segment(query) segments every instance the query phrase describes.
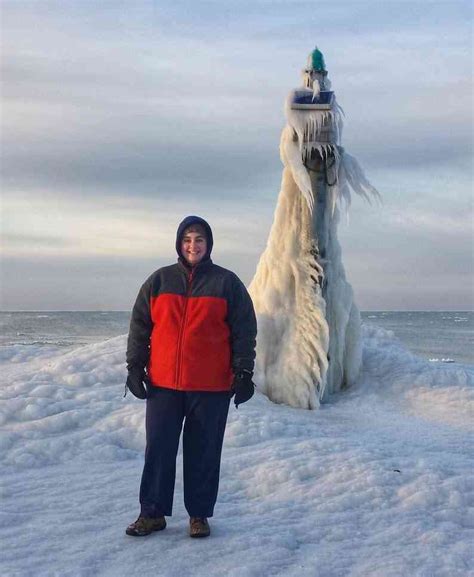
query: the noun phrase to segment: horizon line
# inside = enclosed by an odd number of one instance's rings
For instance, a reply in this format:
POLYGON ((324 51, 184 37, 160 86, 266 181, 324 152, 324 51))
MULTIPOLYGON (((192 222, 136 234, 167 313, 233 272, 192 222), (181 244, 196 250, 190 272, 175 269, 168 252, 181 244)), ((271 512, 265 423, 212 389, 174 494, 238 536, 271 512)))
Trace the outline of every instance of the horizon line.
MULTIPOLYGON (((109 310, 105 309, 16 309, 0 310, 0 314, 16 313, 23 312, 27 313, 29 312, 33 313, 58 312, 93 312, 108 313, 125 312, 129 313, 133 310, 131 309, 113 309, 109 310)), ((448 312, 473 313, 474 309, 368 309, 366 310, 360 310, 359 313, 376 312, 448 312)))

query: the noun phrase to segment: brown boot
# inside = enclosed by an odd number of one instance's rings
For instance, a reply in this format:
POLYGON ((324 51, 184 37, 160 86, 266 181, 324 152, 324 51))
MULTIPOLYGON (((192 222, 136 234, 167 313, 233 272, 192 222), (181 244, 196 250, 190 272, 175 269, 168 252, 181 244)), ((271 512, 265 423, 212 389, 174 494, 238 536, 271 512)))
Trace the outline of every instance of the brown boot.
POLYGON ((199 538, 208 537, 210 534, 210 529, 209 524, 207 518, 191 517, 190 520, 190 537, 195 538, 199 538))
POLYGON ((149 518, 143 517, 139 517, 136 521, 128 526, 126 530, 126 534, 132 536, 145 536, 150 534, 155 531, 159 531, 165 529, 166 525, 165 517, 149 518))

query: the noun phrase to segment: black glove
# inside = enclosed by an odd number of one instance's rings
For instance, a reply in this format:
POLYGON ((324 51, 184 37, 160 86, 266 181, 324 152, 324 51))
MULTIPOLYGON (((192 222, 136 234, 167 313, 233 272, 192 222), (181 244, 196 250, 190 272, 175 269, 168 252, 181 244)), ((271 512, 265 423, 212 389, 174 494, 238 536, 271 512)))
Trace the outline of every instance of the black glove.
POLYGON ((132 394, 136 397, 140 399, 147 399, 147 393, 146 389, 144 385, 145 375, 145 370, 143 369, 132 368, 128 370, 128 375, 125 388, 125 397, 128 388, 132 394))
POLYGON ((252 380, 253 373, 251 371, 243 370, 235 374, 232 386, 232 394, 236 393, 235 394, 234 402, 236 407, 238 408, 238 405, 247 401, 253 396, 254 392, 255 386, 252 380))

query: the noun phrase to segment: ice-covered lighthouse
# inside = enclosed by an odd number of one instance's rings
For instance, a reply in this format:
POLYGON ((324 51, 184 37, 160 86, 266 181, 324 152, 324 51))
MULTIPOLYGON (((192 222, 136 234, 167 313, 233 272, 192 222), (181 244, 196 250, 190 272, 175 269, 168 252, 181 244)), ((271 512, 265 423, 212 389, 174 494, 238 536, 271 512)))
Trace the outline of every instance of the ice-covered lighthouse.
POLYGON ((303 408, 315 408, 332 393, 351 385, 357 378, 361 362, 360 315, 353 298, 353 291, 346 279, 337 232, 341 208, 348 209, 352 191, 368 199, 379 196, 375 188, 368 182, 356 160, 341 147, 342 113, 331 87, 322 53, 317 48, 309 55, 307 66, 302 72, 303 85, 289 94, 285 107, 287 123, 281 135, 280 154, 284 165, 281 188, 267 244, 249 288, 258 318, 257 366, 256 377, 260 389, 273 401, 303 408))

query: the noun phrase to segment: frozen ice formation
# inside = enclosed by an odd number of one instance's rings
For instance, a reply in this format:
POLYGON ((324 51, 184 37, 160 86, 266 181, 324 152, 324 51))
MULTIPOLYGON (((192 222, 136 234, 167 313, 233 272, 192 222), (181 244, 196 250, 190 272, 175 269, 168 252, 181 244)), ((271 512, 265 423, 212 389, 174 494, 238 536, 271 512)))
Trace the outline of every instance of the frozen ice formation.
POLYGON ((257 366, 256 379, 262 391, 273 401, 296 407, 314 409, 332 393, 351 385, 357 378, 361 364, 360 317, 351 286, 346 280, 337 233, 340 209, 349 207, 352 191, 368 200, 380 195, 367 179, 357 161, 341 147, 343 113, 331 90, 322 54, 316 48, 310 55, 307 68, 303 70, 303 86, 289 94, 285 107, 287 123, 281 134, 280 153, 284 167, 281 188, 267 245, 259 261, 255 275, 249 287, 258 318, 257 366))

